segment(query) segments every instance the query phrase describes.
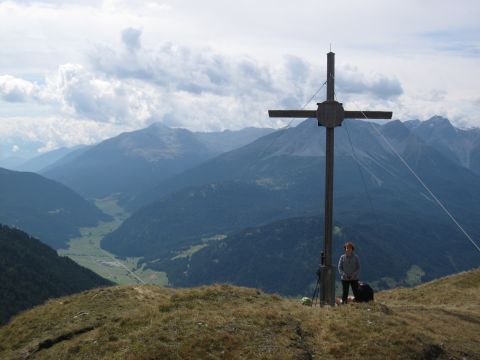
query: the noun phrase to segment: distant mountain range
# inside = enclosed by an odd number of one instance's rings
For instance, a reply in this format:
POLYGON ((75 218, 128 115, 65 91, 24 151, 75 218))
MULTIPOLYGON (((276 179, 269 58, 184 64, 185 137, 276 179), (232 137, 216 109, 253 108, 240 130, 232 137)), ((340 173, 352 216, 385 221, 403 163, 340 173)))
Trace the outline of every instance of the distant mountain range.
POLYGON ((455 127, 445 118, 436 116, 425 122, 417 121, 408 121, 404 123, 413 133, 423 139, 425 142, 439 151, 445 156, 452 160, 461 164, 472 171, 480 175, 480 129, 461 130, 455 127))
POLYGON ((181 128, 173 129, 157 123, 147 128, 123 134, 104 141, 87 149, 72 159, 62 159, 41 172, 45 176, 60 182, 73 189, 86 198, 99 198, 114 194, 120 194, 124 203, 140 193, 154 186, 160 182, 189 168, 193 167, 221 153, 246 144, 261 136, 274 131, 270 129, 261 129, 249 128, 237 131, 229 131, 213 133, 195 133, 181 128))
MULTIPOLYGON (((148 128, 120 135, 96 145, 51 153, 30 163, 30 167, 44 167, 41 173, 56 181, 31 173, 0 169, 0 222, 26 231, 55 248, 64 247, 69 239, 78 235, 81 227, 93 226, 110 218, 83 197, 91 199, 114 195, 132 215, 116 230, 103 239, 102 246, 116 255, 142 257, 141 263, 152 269, 166 271, 171 285, 187 286, 220 281, 227 281, 293 295, 308 291, 315 280, 308 276, 316 270, 323 233, 325 130, 310 119, 295 127, 274 131, 270 129, 248 129, 215 133, 196 133, 155 124, 148 128)), ((412 270, 417 277, 426 280, 479 265, 472 246, 416 179, 391 150, 392 145, 476 240, 480 237, 480 130, 457 130, 447 119, 435 117, 427 121, 393 121, 382 125, 348 119, 335 132, 335 194, 334 217, 336 224, 335 257, 345 239, 356 242, 359 253, 365 261, 362 272, 364 279, 381 288, 397 284, 411 284, 412 270)))
POLYGON ((0 168, 0 223, 15 227, 28 232, 45 243, 55 248, 64 247, 69 238, 79 235, 80 227, 94 226, 101 220, 109 220, 110 216, 103 213, 93 204, 88 202, 79 195, 62 184, 45 178, 37 174, 25 172, 12 171, 0 168))
POLYGON ((54 250, 22 231, 5 226, 0 224, 0 325, 6 323, 9 318, 19 312, 40 304, 49 299, 72 294, 89 289, 102 286, 111 285, 109 281, 84 268, 67 258, 59 257, 54 250))
POLYGON ((61 159, 70 158, 69 154, 76 153, 80 151, 84 148, 89 147, 84 145, 80 145, 72 148, 61 148, 47 152, 30 159, 19 165, 11 169, 14 170, 19 171, 38 172, 44 170, 61 159))
MULTIPOLYGON (((324 166, 324 129, 318 127, 314 121, 308 120, 294 128, 277 131, 240 148, 223 154, 162 182, 155 188, 137 197, 134 208, 139 208, 120 228, 103 239, 102 246, 121 256, 142 256, 147 265, 158 270, 165 270, 174 285, 184 285, 228 279, 274 291, 289 291, 277 286, 274 276, 253 285, 251 274, 240 266, 219 268, 220 264, 235 263, 234 259, 248 259, 253 271, 263 271, 274 262, 279 248, 283 249, 285 269, 292 272, 299 269, 297 260, 287 256, 296 252, 293 232, 283 231, 284 221, 293 218, 298 234, 309 234, 303 241, 319 242, 318 238, 304 228, 310 226, 310 217, 323 214, 324 166), (266 230, 280 234, 270 246, 265 245, 257 257, 256 245, 269 238, 266 230), (253 231, 266 234, 250 243, 245 234, 253 231), (236 248, 223 258, 221 251, 236 248)), ((480 177, 455 158, 444 154, 434 141, 429 142, 415 132, 421 130, 420 124, 395 121, 383 125, 351 120, 336 130, 335 149, 335 220, 340 229, 345 229, 346 238, 357 241, 371 262, 380 266, 364 271, 365 279, 384 287, 393 282, 402 283, 411 269, 419 267, 429 279, 478 265, 478 259, 471 245, 392 151, 381 137, 385 137, 473 236, 480 237, 480 177)), ((305 258, 302 266, 310 269, 319 253, 317 248, 311 257, 305 258)), ((434 118, 421 126, 438 125, 438 118, 434 118)), ((292 287, 290 291, 299 291, 299 287, 292 287)), ((314 250, 314 244, 309 242, 308 247, 314 250)), ((309 286, 303 282, 302 290, 309 286)))

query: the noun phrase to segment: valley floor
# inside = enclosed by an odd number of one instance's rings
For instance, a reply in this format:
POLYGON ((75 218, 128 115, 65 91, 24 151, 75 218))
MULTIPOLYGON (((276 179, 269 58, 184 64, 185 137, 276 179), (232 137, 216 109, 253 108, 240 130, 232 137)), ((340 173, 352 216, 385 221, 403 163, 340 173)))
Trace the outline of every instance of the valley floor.
POLYGON ((57 252, 62 256, 67 256, 79 264, 93 271, 101 276, 118 284, 140 284, 144 283, 164 286, 168 284, 168 279, 166 273, 153 271, 138 265, 140 258, 130 258, 120 259, 100 247, 100 243, 103 237, 118 228, 128 215, 117 203, 114 196, 97 200, 96 205, 104 212, 112 216, 113 220, 110 222, 101 222, 95 227, 80 229, 81 236, 70 240, 68 244, 68 249, 62 249, 57 252))

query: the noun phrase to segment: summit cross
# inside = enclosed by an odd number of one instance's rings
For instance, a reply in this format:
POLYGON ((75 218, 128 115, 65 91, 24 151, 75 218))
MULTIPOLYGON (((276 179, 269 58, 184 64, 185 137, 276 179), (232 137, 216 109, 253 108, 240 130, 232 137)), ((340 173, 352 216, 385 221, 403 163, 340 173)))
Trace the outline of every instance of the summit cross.
POLYGON ((343 105, 335 100, 334 82, 335 80, 335 55, 332 51, 327 54, 327 92, 326 101, 317 104, 317 110, 269 110, 269 117, 308 118, 316 118, 318 121, 318 126, 324 126, 326 129, 326 153, 325 176, 324 250, 321 257, 320 276, 320 305, 335 305, 335 268, 332 262, 332 239, 333 217, 333 176, 334 154, 334 128, 341 125, 344 119, 351 118, 380 119, 392 119, 392 112, 380 111, 348 111, 344 110, 343 105))

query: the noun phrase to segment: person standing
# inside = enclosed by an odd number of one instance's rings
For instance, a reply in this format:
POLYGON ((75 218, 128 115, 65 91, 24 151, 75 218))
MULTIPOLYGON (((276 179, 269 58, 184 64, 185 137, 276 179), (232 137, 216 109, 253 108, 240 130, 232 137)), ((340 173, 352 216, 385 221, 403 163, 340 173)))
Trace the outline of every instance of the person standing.
POLYGON ((353 293, 354 297, 357 298, 358 286, 358 277, 360 269, 360 264, 358 256, 354 254, 354 246, 352 242, 348 242, 344 244, 345 253, 340 257, 338 264, 338 269, 341 276, 342 285, 343 289, 342 296, 342 304, 346 304, 348 300, 349 288, 351 286, 353 293))

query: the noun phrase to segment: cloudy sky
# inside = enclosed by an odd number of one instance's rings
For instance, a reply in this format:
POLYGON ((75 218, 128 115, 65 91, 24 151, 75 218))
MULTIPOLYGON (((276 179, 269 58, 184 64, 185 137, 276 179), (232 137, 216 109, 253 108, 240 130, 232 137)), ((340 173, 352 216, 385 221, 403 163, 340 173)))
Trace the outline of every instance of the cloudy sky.
MULTIPOLYGON (((480 2, 473 0, 407 0, 392 2, 377 0, 340 0, 327 2, 319 0, 241 0, 161 0, 139 1, 130 0, 0 1, 0 158, 15 154, 27 156, 59 147, 96 142, 124 131, 145 127, 154 122, 201 131, 237 129, 249 126, 284 127, 290 119, 268 119, 267 109, 302 108, 326 80, 326 54, 331 47, 336 54, 336 96, 346 109, 392 110, 395 118, 425 120, 435 115, 446 116, 459 127, 480 127, 480 2)), ((324 87, 306 108, 314 109, 326 97, 324 87)))

